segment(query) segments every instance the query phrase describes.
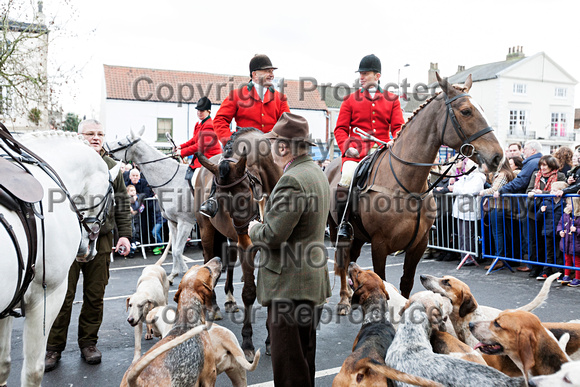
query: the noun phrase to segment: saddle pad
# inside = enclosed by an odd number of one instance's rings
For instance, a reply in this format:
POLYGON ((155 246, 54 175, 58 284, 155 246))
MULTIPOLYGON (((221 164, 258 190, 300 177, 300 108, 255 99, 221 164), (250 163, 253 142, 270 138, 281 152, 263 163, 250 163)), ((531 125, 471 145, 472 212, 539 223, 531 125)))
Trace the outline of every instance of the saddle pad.
POLYGON ((34 203, 42 200, 44 193, 43 188, 39 181, 33 176, 13 163, 3 158, 0 158, 0 186, 1 186, 17 198, 28 203, 34 203))

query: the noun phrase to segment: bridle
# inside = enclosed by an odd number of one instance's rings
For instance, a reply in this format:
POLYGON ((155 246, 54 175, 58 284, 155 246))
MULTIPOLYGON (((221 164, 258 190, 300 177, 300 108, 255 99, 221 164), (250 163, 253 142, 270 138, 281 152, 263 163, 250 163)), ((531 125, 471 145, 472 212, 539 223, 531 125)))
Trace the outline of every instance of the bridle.
MULTIPOLYGON (((257 186, 262 186, 262 182, 246 168, 246 169, 243 175, 231 183, 227 184, 220 184, 216 176, 213 177, 213 181, 217 188, 221 190, 228 190, 242 183, 247 179, 249 186, 248 190, 249 190, 251 198, 250 200, 253 206, 253 199, 258 197, 257 186)), ((237 225, 233 216, 232 219, 232 223, 234 228, 239 235, 247 234, 247 228, 250 222, 260 218, 258 211, 254 208, 253 212, 247 220, 241 225, 237 225)), ((233 158, 223 158, 218 163, 218 165, 223 162, 236 163, 240 161, 233 158)))
POLYGON ((427 190, 419 195, 421 200, 429 194, 441 180, 447 177, 457 177, 469 174, 477 168, 476 166, 472 167, 469 171, 455 175, 449 175, 448 173, 457 160, 461 160, 472 157, 476 152, 474 147, 471 142, 484 135, 493 131, 493 127, 489 126, 478 131, 470 136, 467 136, 458 121, 451 105, 451 103, 462 97, 471 97, 466 93, 461 93, 450 99, 446 93, 442 92, 445 98, 446 112, 445 120, 443 126, 441 138, 441 144, 444 144, 444 139, 448 121, 451 120, 452 125, 456 133, 462 142, 459 152, 460 154, 456 160, 443 163, 424 163, 410 162, 403 159, 396 155, 393 151, 395 149, 390 149, 389 156, 389 164, 394 177, 397 182, 407 194, 416 195, 412 193, 402 184, 394 170, 392 158, 394 158, 401 163, 411 166, 426 166, 430 167, 437 166, 447 166, 447 168, 442 174, 436 173, 440 177, 432 184, 430 184, 427 190))
MULTIPOLYGON (((127 135, 126 138, 128 143, 124 144, 119 140, 117 143, 118 147, 114 149, 109 148, 108 144, 104 145, 105 150, 110 154, 123 150, 125 150, 123 161, 128 161, 128 149, 140 141, 142 140, 139 138, 132 140, 127 135)), ((179 170, 179 162, 175 171, 169 180, 162 184, 158 185, 154 185, 148 184, 152 188, 159 188, 165 186, 173 180, 177 174, 179 170)), ((168 155, 160 158, 148 161, 136 163, 139 165, 149 164, 168 159, 173 157, 173 155, 168 155)))

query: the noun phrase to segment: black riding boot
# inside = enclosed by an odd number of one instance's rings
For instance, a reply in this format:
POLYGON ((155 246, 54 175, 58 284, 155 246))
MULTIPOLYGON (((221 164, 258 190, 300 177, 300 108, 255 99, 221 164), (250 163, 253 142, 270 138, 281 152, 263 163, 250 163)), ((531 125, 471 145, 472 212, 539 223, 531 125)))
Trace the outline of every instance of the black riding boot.
POLYGON ((218 201, 214 197, 216 190, 216 185, 215 180, 212 185, 209 197, 200 207, 199 212, 203 215, 207 217, 211 218, 215 217, 219 209, 218 201))
POLYGON ((338 233, 338 237, 339 241, 351 241, 353 238, 353 234, 352 225, 348 221, 350 210, 347 206, 348 203, 349 187, 337 186, 335 197, 336 199, 336 208, 338 216, 338 221, 341 222, 339 226, 338 233))

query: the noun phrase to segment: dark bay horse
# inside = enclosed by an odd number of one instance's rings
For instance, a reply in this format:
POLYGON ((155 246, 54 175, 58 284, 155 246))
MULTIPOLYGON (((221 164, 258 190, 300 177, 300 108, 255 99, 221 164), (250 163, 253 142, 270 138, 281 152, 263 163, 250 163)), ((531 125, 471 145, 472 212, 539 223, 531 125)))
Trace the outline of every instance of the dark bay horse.
POLYGON ((250 362, 254 355, 251 320, 253 305, 256 299, 256 288, 254 272, 254 252, 251 248, 252 244, 247 233, 249 222, 259 215, 259 200, 265 195, 269 195, 282 174, 282 170, 274 163, 271 153, 269 140, 263 138, 263 133, 253 128, 244 128, 235 133, 226 145, 222 154, 208 159, 200 154, 195 154, 203 166, 195 183, 194 208, 200 231, 205 262, 217 255, 227 262, 227 275, 225 287, 227 312, 234 312, 238 310, 233 294, 233 273, 237 253, 239 254, 243 273, 243 282, 242 299, 245 307, 242 334, 243 339, 242 346, 246 357, 250 362), (217 184, 216 197, 219 203, 219 213, 213 218, 207 218, 199 213, 200 204, 207 199, 213 181, 217 184), (227 248, 227 238, 237 241, 237 249, 227 248))
MULTIPOLYGON (((365 242, 370 242, 374 270, 384 281, 387 255, 399 250, 406 250, 403 272, 400 282, 400 289, 403 296, 408 297, 412 289, 416 267, 427 245, 428 234, 436 215, 435 201, 428 189, 427 181, 431 166, 441 145, 445 145, 470 158, 479 165, 486 164, 489 171, 495 171, 504 157, 502 148, 498 142, 479 105, 467 94, 472 85, 471 74, 462 86, 451 85, 437 76, 442 92, 426 101, 407 122, 399 133, 391 149, 381 153, 371 170, 368 186, 361 191, 358 209, 351 211, 351 221, 355 232, 354 240, 344 246, 341 242, 337 247, 335 273, 341 277, 340 301, 338 307, 339 314, 347 314, 350 310, 350 298, 351 290, 346 283, 346 273, 349 263, 356 261, 365 242)), ((326 172, 331 187, 335 190, 340 179, 341 162, 338 158, 327 167, 326 172)), ((336 212, 331 210, 329 221, 332 241, 336 241, 338 219, 336 212)), ((331 195, 331 209, 334 209, 335 195, 331 195)))

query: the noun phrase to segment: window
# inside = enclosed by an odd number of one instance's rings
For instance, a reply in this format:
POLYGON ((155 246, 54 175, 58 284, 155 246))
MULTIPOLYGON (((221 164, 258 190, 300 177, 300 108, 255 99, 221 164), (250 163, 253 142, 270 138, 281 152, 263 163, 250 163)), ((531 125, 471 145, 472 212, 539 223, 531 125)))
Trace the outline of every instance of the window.
POLYGON ((565 113, 551 113, 551 127, 550 136, 555 137, 567 137, 566 130, 567 128, 566 115, 565 113))
POLYGON ((525 136, 527 129, 527 110, 510 110, 509 121, 509 134, 514 135, 523 133, 525 136))
POLYGON ((0 87, 0 114, 10 114, 11 112, 11 95, 10 91, 8 87, 0 87))
POLYGON ((526 93, 526 84, 516 83, 514 83, 513 86, 513 93, 516 94, 521 94, 525 95, 526 93))
POLYGON ((551 145, 550 148, 550 154, 552 155, 556 152, 559 147, 560 149, 560 146, 558 145, 551 145))
POLYGON ((562 98, 566 98, 567 94, 567 89, 563 87, 556 87, 555 90, 555 97, 562 98))
POLYGON ((172 131, 173 125, 173 119, 171 118, 158 118, 157 123, 157 142, 168 142, 166 135, 166 133, 169 133, 172 137, 173 135, 172 131))

